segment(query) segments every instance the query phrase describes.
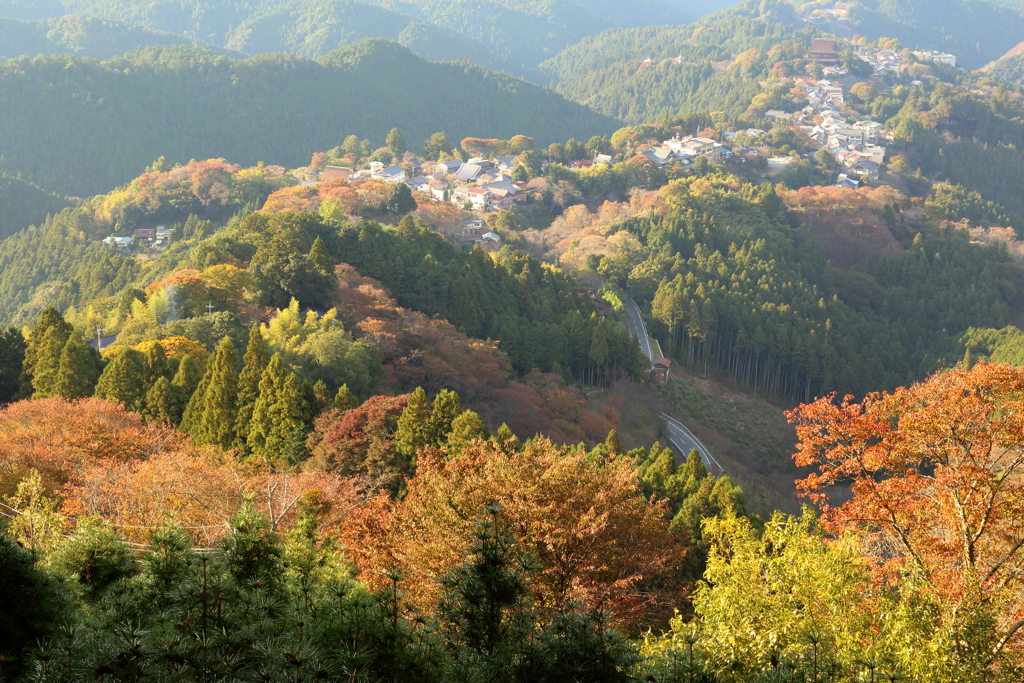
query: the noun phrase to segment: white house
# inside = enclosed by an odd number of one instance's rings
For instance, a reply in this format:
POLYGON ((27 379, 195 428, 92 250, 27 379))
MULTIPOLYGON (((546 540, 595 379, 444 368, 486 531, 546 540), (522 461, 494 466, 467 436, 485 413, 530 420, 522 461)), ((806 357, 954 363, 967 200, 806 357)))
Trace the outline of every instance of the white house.
POLYGON ((406 170, 399 166, 390 166, 390 167, 382 169, 373 173, 373 177, 391 183, 405 182, 406 178, 406 170))
POLYGON ((695 158, 699 156, 705 156, 712 160, 716 160, 720 158, 721 152, 721 144, 709 138, 693 137, 677 138, 670 140, 665 143, 667 147, 678 153, 695 158))

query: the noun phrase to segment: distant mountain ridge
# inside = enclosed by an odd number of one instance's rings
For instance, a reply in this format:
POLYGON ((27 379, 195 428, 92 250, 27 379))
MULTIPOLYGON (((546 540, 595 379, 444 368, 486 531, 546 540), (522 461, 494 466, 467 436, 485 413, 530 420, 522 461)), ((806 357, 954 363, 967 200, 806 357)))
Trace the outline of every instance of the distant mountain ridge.
POLYGON ((1024 43, 1022 43, 1014 49, 1010 51, 1000 59, 986 66, 984 70, 986 74, 998 79, 1020 84, 1024 84, 1024 43))
POLYGON ((0 59, 10 59, 25 55, 33 56, 41 54, 67 54, 98 59, 108 59, 141 47, 175 45, 201 48, 242 58, 240 53, 222 49, 199 41, 170 33, 141 28, 110 20, 68 15, 63 17, 36 21, 12 19, 0 17, 0 59))
POLYGON ((49 214, 55 214, 67 207, 72 206, 71 202, 55 196, 36 186, 17 178, 0 174, 0 240, 5 238, 33 224, 40 226, 49 214))
POLYGON ((543 82, 535 66, 581 38, 611 28, 686 23, 707 12, 730 4, 730 0, 635 0, 627 4, 611 0, 225 0, 218 2, 210 0, 0 0, 0 17, 34 21, 49 20, 68 15, 95 17, 143 29, 162 32, 192 42, 196 40, 248 55, 270 52, 291 52, 315 59, 341 46, 365 38, 388 38, 403 44, 419 56, 434 60, 467 59, 482 66, 543 82))
POLYGON ((741 113, 761 90, 760 82, 776 61, 793 60, 792 49, 780 56, 769 52, 779 44, 809 45, 816 31, 805 26, 791 5, 779 0, 748 0, 736 6, 714 13, 693 24, 608 30, 568 47, 541 66, 553 74, 553 86, 558 92, 599 112, 634 124, 650 122, 663 115, 675 116, 683 111, 719 110, 734 115, 741 113), (737 55, 756 50, 753 58, 734 64, 737 55))
POLYGON ((135 177, 159 155, 182 164, 192 158, 224 157, 248 166, 260 161, 294 167, 308 164, 312 151, 335 148, 351 133, 381 146, 391 127, 401 127, 411 150, 418 150, 428 136, 443 130, 455 141, 467 136, 510 138, 521 133, 536 136, 538 145, 611 133, 621 124, 531 83, 465 63, 436 63, 423 60, 391 40, 365 40, 315 61, 291 55, 271 54, 240 60, 188 48, 147 48, 104 62, 68 57, 22 58, 0 65, 0 140, 4 141, 0 172, 22 173, 26 179, 66 195, 87 196, 107 191, 135 177))

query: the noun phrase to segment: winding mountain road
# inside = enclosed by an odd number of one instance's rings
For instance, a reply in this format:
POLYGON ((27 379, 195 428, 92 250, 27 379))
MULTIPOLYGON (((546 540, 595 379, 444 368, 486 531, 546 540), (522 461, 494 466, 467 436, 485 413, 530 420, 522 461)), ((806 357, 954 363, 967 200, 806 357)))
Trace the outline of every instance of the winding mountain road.
POLYGON ((649 336, 647 335, 646 328, 639 309, 635 303, 631 298, 627 298, 626 312, 632 326, 638 335, 641 349, 648 358, 651 363, 651 367, 653 367, 654 356, 649 336))
MULTIPOLYGON (((700 456, 706 469, 715 476, 723 475, 723 469, 707 448, 699 440, 683 423, 662 412, 661 417, 665 420, 671 443, 678 451, 681 459, 685 458, 692 450, 696 450, 700 456)), ((632 327, 636 331, 641 348, 653 367, 654 351, 639 308, 631 298, 627 298, 626 307, 626 312, 632 327)))

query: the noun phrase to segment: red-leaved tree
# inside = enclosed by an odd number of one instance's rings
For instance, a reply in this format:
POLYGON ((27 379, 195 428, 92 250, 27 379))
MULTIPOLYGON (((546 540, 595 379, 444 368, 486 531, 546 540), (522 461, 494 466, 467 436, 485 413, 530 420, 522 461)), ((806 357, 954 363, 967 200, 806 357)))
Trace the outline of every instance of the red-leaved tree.
POLYGON ((838 403, 832 395, 789 412, 799 438, 796 464, 817 467, 818 471, 797 484, 822 507, 825 524, 835 533, 852 530, 866 534, 882 578, 913 577, 941 612, 945 626, 958 634, 951 646, 962 650, 963 659, 989 668, 1005 657, 1019 657, 1024 650, 1024 369, 999 364, 980 364, 969 370, 958 369, 936 374, 927 381, 889 393, 870 394, 858 404, 848 396, 838 403), (853 498, 837 506, 830 506, 827 491, 832 485, 851 485, 853 498), (987 634, 977 639, 961 635, 968 631, 987 634))

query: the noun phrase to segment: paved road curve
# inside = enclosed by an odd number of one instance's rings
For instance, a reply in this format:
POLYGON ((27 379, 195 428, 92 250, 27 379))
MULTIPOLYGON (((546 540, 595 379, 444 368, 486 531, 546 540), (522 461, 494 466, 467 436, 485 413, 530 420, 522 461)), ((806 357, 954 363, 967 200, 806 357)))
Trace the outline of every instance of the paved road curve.
MULTIPOLYGON (((715 476, 721 476, 723 469, 708 450, 684 424, 668 415, 662 414, 663 419, 665 419, 671 442, 681 454, 684 459, 695 448, 701 457, 706 469, 715 476)), ((638 307, 632 299, 628 298, 626 304, 626 311, 632 326, 637 333, 642 351, 653 365, 654 356, 652 346, 642 316, 638 307)))
POLYGON ((653 366, 654 355, 647 331, 639 309, 632 299, 628 297, 626 309, 627 315, 633 328, 637 333, 642 351, 646 355, 653 366))
POLYGON ((686 426, 668 415, 662 414, 666 424, 673 445, 683 454, 687 455, 693 450, 697 450, 703 462, 705 469, 716 477, 723 475, 724 470, 707 449, 686 426))

